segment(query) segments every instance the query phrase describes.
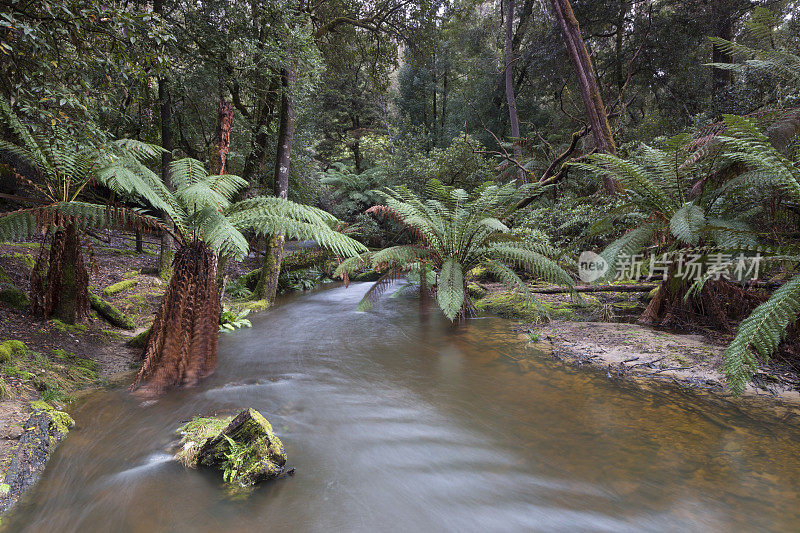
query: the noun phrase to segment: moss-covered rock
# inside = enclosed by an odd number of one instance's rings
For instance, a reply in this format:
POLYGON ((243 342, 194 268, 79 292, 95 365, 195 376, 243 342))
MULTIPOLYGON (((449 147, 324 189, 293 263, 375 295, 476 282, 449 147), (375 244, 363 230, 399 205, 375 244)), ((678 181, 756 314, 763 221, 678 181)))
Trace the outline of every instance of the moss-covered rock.
POLYGON ((33 412, 23 426, 23 432, 16 450, 8 466, 4 484, 8 486, 0 492, 0 512, 5 511, 16 503, 22 494, 36 483, 50 455, 58 444, 75 424, 73 419, 66 413, 58 410, 43 401, 37 401, 30 404, 33 412))
POLYGON ((1 302, 15 309, 27 309, 30 305, 30 301, 28 295, 10 283, 0 284, 0 302, 1 302))
POLYGON ((124 280, 106 287, 102 292, 103 296, 109 297, 138 285, 138 279, 124 279, 124 280))
POLYGON ((95 295, 90 293, 89 296, 90 306, 97 311, 99 315, 113 325, 125 330, 134 330, 136 326, 132 319, 126 315, 110 303, 95 295))
POLYGON ((474 282, 470 282, 467 286, 467 292, 470 298, 474 300, 478 300, 484 298, 487 292, 483 287, 474 282))
POLYGON ((180 428, 182 446, 176 457, 185 465, 191 467, 204 466, 222 470, 224 480, 228 483, 249 486, 281 475, 285 470, 286 456, 284 446, 273 430, 268 421, 255 409, 246 409, 233 418, 219 419, 198 417, 180 428))
POLYGON ((71 428, 75 427, 75 422, 69 414, 63 411, 57 410, 46 402, 41 400, 30 402, 30 407, 35 411, 43 411, 49 414, 51 418, 51 426, 56 430, 63 435, 67 434, 71 428))
POLYGON ((376 281, 384 274, 380 272, 372 269, 355 275, 350 277, 351 281, 360 282, 369 281, 367 282, 376 281))
POLYGON ((150 332, 150 328, 148 328, 133 337, 129 340, 128 340, 126 344, 131 347, 138 348, 143 348, 145 345, 148 336, 150 332))

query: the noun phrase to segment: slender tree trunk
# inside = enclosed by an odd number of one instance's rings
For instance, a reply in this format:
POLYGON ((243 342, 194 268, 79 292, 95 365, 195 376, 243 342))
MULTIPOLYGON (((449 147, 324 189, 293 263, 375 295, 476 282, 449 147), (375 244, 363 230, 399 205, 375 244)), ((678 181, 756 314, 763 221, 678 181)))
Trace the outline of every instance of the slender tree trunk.
MULTIPOLYGON (((220 95, 218 105, 218 113, 215 131, 215 139, 209 155, 209 159, 210 175, 220 175, 227 173, 227 160, 230 149, 230 134, 232 127, 232 121, 233 109, 230 103, 226 101, 224 97, 220 95)), ((225 267, 228 259, 224 256, 218 256, 217 280, 220 302, 224 294, 226 282, 225 267)))
MULTIPOLYGON (((727 91, 733 80, 733 73, 729 70, 714 68, 712 72, 712 108, 715 115, 719 120, 726 111, 728 96, 727 91)), ((711 12, 712 16, 713 36, 730 41, 733 37, 733 17, 727 3, 722 0, 713 0, 711 12)), ((718 47, 712 46, 712 63, 733 63, 733 57, 718 47)))
MULTIPOLYGON (((170 188, 169 167, 172 160, 172 152, 174 145, 172 130, 172 110, 169 95, 168 80, 164 77, 158 77, 158 93, 160 117, 161 145, 164 150, 161 157, 161 177, 166 186, 170 188)), ((168 232, 162 232, 158 264, 159 276, 163 279, 169 278, 171 274, 175 245, 171 236, 168 232)), ((162 0, 155 0, 154 5, 154 12, 162 14, 162 0)), ((172 226, 172 222, 166 214, 162 214, 166 225, 172 226)))
MULTIPOLYGON (((514 156, 517 161, 521 162, 522 153, 521 148, 516 141, 520 136, 520 129, 515 96, 514 91, 514 59, 513 40, 514 36, 513 29, 513 24, 515 12, 515 0, 507 0, 507 10, 505 24, 505 90, 509 113, 509 118, 511 129, 511 134, 515 141, 514 148, 514 156)), ((526 182, 525 174, 521 170, 517 170, 517 182, 520 186, 526 182)))
POLYGON ((232 125, 232 121, 233 109, 230 103, 221 95, 218 104, 218 114, 215 132, 215 138, 209 156, 209 161, 210 175, 219 175, 227 173, 227 159, 230 148, 230 133, 232 125))
MULTIPOLYGON (((296 82, 296 68, 293 58, 290 53, 288 64, 282 71, 282 89, 280 122, 274 173, 274 192, 276 197, 286 199, 288 194, 290 162, 295 126, 295 113, 292 93, 296 82)), ((261 275, 254 295, 259 298, 264 298, 271 302, 275 299, 280 272, 281 261, 283 257, 284 235, 275 235, 269 240, 261 275)))
MULTIPOLYGON (((559 24, 566 47, 575 72, 597 150, 605 153, 616 154, 616 148, 607 115, 597 82, 594 68, 581 35, 578 22, 575 17, 569 0, 551 0, 556 18, 559 24)), ((618 189, 618 185, 612 178, 604 178, 604 187, 608 193, 613 194, 618 189)))
POLYGON ((144 252, 143 243, 143 238, 141 230, 136 229, 135 234, 135 247, 136 253, 141 254, 144 252))
MULTIPOLYGON (((245 161, 242 177, 249 181, 258 173, 262 171, 266 158, 270 138, 269 131, 273 116, 280 83, 280 76, 275 76, 271 81, 268 89, 262 100, 262 103, 253 130, 253 135, 250 152, 245 161)), ((263 178, 258 181, 264 181, 263 178)))
POLYGON ((216 366, 220 308, 216 280, 216 257, 203 242, 197 241, 180 247, 175 256, 174 271, 157 313, 146 342, 143 356, 144 362, 131 388, 143 386, 146 391, 153 394, 159 394, 171 388, 192 385, 212 372, 216 366))

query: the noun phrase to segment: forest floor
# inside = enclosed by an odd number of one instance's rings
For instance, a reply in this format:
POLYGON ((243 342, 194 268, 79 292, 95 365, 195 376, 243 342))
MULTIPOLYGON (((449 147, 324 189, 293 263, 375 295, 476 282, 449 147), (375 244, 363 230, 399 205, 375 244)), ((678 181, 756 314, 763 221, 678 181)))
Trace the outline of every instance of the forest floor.
POLYGON ((503 289, 502 285, 494 283, 480 283, 486 294, 476 302, 477 309, 522 321, 514 329, 554 357, 570 365, 587 366, 602 370, 611 378, 627 378, 650 386, 661 382, 702 391, 739 403, 751 403, 761 409, 767 404, 780 416, 800 419, 800 374, 780 358, 760 366, 754 379, 739 398, 734 398, 724 386, 723 353, 731 337, 716 331, 701 331, 682 333, 653 328, 635 323, 649 299, 648 293, 616 292, 601 292, 582 295, 584 302, 574 302, 568 294, 535 294, 552 317, 549 322, 541 322, 534 307, 525 305, 520 297, 503 289))

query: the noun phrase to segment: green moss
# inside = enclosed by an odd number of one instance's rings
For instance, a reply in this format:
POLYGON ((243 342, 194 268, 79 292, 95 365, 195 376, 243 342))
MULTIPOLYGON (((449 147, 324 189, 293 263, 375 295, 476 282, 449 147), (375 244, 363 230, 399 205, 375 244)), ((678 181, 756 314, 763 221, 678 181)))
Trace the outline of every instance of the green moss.
POLYGON ((113 325, 125 330, 134 330, 136 326, 132 319, 123 313, 112 304, 91 293, 89 295, 90 305, 106 320, 113 325))
POLYGON ((523 295, 513 292, 508 291, 491 294, 479 301, 475 302, 476 309, 484 311, 508 318, 519 319, 531 322, 542 320, 542 315, 535 304, 527 301, 523 295))
POLYGON ((59 331, 63 333, 84 333, 88 331, 88 327, 84 324, 69 324, 65 323, 58 319, 53 319, 50 321, 50 325, 59 331))
POLYGON ((13 257, 19 260, 28 268, 32 270, 35 266, 35 261, 34 257, 30 254, 26 254, 14 252, 13 257))
POLYGON ((138 348, 143 348, 144 346, 150 331, 150 328, 147 329, 139 333, 129 340, 126 344, 131 347, 138 348))
POLYGON ((50 416, 52 421, 51 426, 64 435, 66 435, 72 427, 74 427, 75 423, 71 416, 67 413, 56 409, 43 400, 38 400, 30 403, 31 408, 36 411, 46 411, 50 416))
POLYGON ((482 265, 479 265, 469 270, 466 275, 467 279, 479 281, 482 280, 488 280, 492 278, 492 276, 487 267, 482 265))
POLYGON ((24 342, 12 339, 0 343, 0 363, 5 363, 9 361, 14 357, 22 357, 28 353, 28 348, 24 342))
POLYGON ((11 279, 1 265, 0 268, 0 283, 10 283, 11 279))
POLYGON ((269 423, 257 410, 250 409, 239 414, 236 418, 247 415, 237 427, 229 433, 224 433, 232 418, 220 419, 200 417, 194 419, 180 428, 182 447, 176 457, 187 466, 194 467, 200 464, 217 468, 223 472, 223 479, 230 484, 248 486, 280 474, 286 461, 285 449, 269 423), (198 461, 198 453, 205 447, 202 460, 198 461))
POLYGON ((12 397, 12 390, 5 381, 4 379, 0 378, 0 399, 8 399, 12 397))
POLYGON ((475 300, 483 299, 486 295, 486 290, 476 283, 470 282, 467 286, 467 290, 469 297, 475 300))
POLYGON ((382 276, 381 272, 374 270, 369 270, 350 277, 351 281, 359 282, 368 281, 376 281, 382 276))
POLYGON ((129 289, 139 284, 137 279, 126 279, 119 282, 111 285, 105 288, 102 292, 104 296, 108 297, 129 289))
POLYGON ((27 294, 11 284, 2 284, 0 287, 0 302, 1 302, 15 309, 27 309, 30 305, 30 301, 27 294))
POLYGON ((195 417, 186 424, 180 427, 176 432, 181 435, 180 443, 182 446, 181 450, 176 454, 176 458, 185 466, 193 468, 197 466, 197 455, 200 449, 207 439, 211 438, 219 434, 226 427, 233 417, 222 418, 200 417, 195 417))
POLYGON ((271 303, 265 299, 238 303, 233 304, 231 308, 237 312, 248 310, 252 312, 256 312, 265 310, 271 307, 271 303))

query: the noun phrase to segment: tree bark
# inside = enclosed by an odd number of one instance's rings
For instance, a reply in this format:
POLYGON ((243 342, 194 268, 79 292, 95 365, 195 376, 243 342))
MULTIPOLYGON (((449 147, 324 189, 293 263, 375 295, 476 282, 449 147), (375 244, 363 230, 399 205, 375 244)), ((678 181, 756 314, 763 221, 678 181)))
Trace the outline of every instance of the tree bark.
POLYGON ((65 323, 72 324, 85 317, 89 310, 88 289, 88 274, 83 259, 78 229, 74 223, 69 223, 65 226, 55 230, 47 257, 46 272, 44 263, 45 255, 43 249, 31 274, 31 300, 33 313, 47 318, 54 317, 65 323))
MULTIPOLYGON (((245 161, 242 177, 249 181, 258 173, 262 172, 267 153, 267 148, 270 139, 269 130, 274 114, 276 101, 280 83, 280 76, 274 76, 270 83, 266 93, 262 98, 261 105, 253 130, 250 152, 245 161)), ((257 181, 264 181, 262 178, 257 181)))
POLYGON ((233 109, 230 103, 221 95, 218 104, 218 113, 215 134, 215 139, 209 157, 209 161, 210 175, 220 175, 227 173, 227 158, 230 148, 230 133, 232 125, 232 119, 233 109))
MULTIPOLYGON (((171 125, 172 119, 172 112, 167 79, 163 76, 157 77, 160 121, 161 146, 164 150, 161 157, 161 177, 166 186, 170 188, 169 171, 169 166, 172 160, 172 151, 174 147, 173 133, 171 125)), ((168 232, 163 232, 161 236, 161 243, 158 261, 159 276, 163 279, 170 278, 175 251, 175 242, 168 232)), ((154 0, 153 11, 159 15, 163 15, 163 0, 154 0)), ((165 224, 169 227, 172 223, 166 214, 162 214, 165 224)))
POLYGON ((174 271, 147 338, 143 355, 144 362, 131 388, 144 387, 148 393, 159 394, 173 387, 192 385, 212 372, 216 365, 220 309, 216 281, 216 256, 200 240, 183 246, 177 251, 174 263, 174 271))
MULTIPOLYGON (((288 193, 290 165, 295 126, 295 113, 292 93, 296 82, 296 67, 291 53, 287 65, 282 71, 282 89, 280 122, 274 173, 274 193, 277 198, 287 199, 288 193)), ((255 296, 273 302, 276 296, 284 245, 284 235, 278 234, 269 239, 264 265, 255 296)))
MULTIPOLYGON (((555 16, 557 20, 578 81, 580 91, 589 120, 590 126, 597 150, 604 153, 615 154, 616 148, 607 115, 597 82, 594 68, 581 35, 579 25, 573 11, 569 0, 551 0, 555 16)), ((618 184, 611 178, 607 177, 603 179, 606 192, 613 194, 618 190, 618 184)))
MULTIPOLYGON (((507 9, 505 25, 505 48, 504 52, 505 60, 505 90, 509 113, 509 118, 511 130, 511 134, 514 139, 514 156, 518 162, 521 162, 522 153, 521 148, 517 142, 520 136, 520 131, 514 87, 514 52, 513 41, 514 37, 513 28, 513 24, 515 12, 515 0, 507 0, 507 9)), ((520 168, 517 172, 517 182, 520 186, 527 181, 523 171, 520 168)))

